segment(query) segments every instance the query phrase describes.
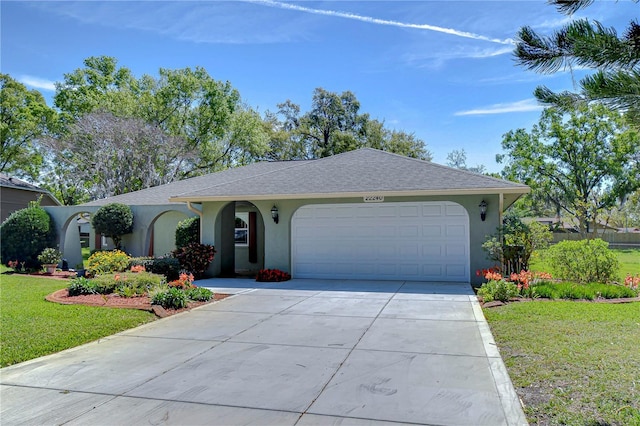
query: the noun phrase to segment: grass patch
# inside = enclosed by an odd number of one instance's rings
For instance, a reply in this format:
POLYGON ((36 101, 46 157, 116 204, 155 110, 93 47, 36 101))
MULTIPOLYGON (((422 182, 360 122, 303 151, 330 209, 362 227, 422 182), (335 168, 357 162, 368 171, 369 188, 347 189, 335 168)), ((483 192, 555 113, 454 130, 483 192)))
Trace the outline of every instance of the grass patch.
POLYGON ((517 392, 525 403, 525 412, 531 424, 552 424, 601 425, 608 424, 640 425, 640 356, 637 349, 640 338, 640 303, 616 304, 584 303, 556 301, 544 302, 513 303, 497 308, 483 309, 517 392))
POLYGON ((0 309, 2 313, 0 317, 0 368, 80 345, 154 320, 155 316, 151 313, 138 310, 83 306, 79 305, 61 305, 45 301, 44 297, 52 292, 66 287, 67 281, 38 278, 22 275, 2 275, 0 286, 0 309))
POLYGON ((621 249, 617 250, 614 250, 617 254, 620 265, 620 276, 622 279, 629 274, 634 275, 640 274, 640 249, 621 249))
POLYGON ((83 247, 82 246, 81 251, 83 262, 83 267, 86 268, 87 264, 87 262, 91 254, 91 251, 89 247, 83 247))
MULTIPOLYGON (((623 282, 627 274, 635 275, 640 274, 640 249, 611 249, 611 251, 615 253, 620 263, 620 269, 618 275, 619 282, 623 282)), ((544 251, 537 251, 533 253, 530 264, 530 270, 536 272, 550 272, 551 268, 544 258, 544 251)))

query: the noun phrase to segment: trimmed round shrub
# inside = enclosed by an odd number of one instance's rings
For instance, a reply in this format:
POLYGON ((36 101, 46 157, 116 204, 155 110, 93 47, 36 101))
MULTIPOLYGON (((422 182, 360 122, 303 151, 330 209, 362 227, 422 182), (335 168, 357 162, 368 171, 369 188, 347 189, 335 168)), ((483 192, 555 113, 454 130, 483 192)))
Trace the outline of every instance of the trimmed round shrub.
POLYGON ((133 213, 130 207, 126 205, 118 203, 111 203, 100 207, 91 219, 91 224, 96 232, 112 239, 116 249, 121 249, 121 236, 132 232, 133 228, 133 213))
POLYGON ((181 268, 192 273, 196 278, 200 278, 204 273, 212 262, 216 251, 213 246, 199 243, 191 243, 186 246, 173 252, 174 257, 180 262, 181 268))
POLYGON ((38 269, 42 265, 37 258, 45 248, 56 246, 56 232, 53 221, 47 212, 36 202, 31 202, 29 207, 14 212, 0 225, 0 256, 3 264, 16 260, 20 263, 24 262, 25 269, 38 269))
POLYGON ((175 234, 175 238, 176 248, 179 249, 184 247, 192 243, 200 243, 200 217, 192 217, 179 222, 176 228, 175 234))
POLYGON ((96 252, 90 256, 87 262, 87 271, 92 275, 97 275, 124 271, 128 268, 130 261, 130 257, 125 253, 119 250, 115 250, 111 251, 100 251, 96 252))
POLYGON ((585 283, 593 282, 606 283, 615 280, 619 269, 619 263, 615 254, 608 248, 609 244, 601 239, 594 239, 590 240, 570 241, 562 241, 548 249, 546 255, 553 273, 553 276, 560 279, 585 283))

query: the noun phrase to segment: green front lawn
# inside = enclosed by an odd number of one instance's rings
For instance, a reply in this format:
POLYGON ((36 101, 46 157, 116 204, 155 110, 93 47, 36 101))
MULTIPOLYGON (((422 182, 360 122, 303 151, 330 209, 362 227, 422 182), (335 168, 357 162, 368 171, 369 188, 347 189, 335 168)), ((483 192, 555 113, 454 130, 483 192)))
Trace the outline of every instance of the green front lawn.
POLYGON ((83 306, 79 305, 61 305, 45 301, 44 296, 67 286, 66 281, 20 275, 3 274, 0 279, 0 367, 3 367, 80 345, 155 320, 154 314, 138 310, 83 306))
MULTIPOLYGON (((627 275, 627 274, 636 275, 640 274, 640 249, 611 249, 611 251, 615 253, 620 263, 620 270, 618 276, 621 283, 627 275)), ((544 251, 540 252, 534 252, 530 264, 530 270, 536 272, 551 272, 551 270, 544 258, 544 251)))
POLYGON ((513 303, 495 308, 485 308, 484 312, 516 389, 525 405, 525 412, 531 424, 572 425, 640 425, 640 303, 615 304, 558 301, 513 303))

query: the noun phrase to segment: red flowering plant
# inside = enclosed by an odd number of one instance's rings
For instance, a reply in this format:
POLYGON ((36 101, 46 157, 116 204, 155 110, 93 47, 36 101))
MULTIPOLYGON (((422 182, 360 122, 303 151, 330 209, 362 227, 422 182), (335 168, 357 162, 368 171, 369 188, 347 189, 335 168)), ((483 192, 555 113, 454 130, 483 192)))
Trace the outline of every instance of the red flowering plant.
POLYGON ((290 274, 277 269, 263 269, 258 272, 256 277, 256 281, 261 282, 277 282, 286 281, 292 279, 290 274))
POLYGON ((475 271, 477 276, 482 276, 488 281, 478 290, 478 294, 482 297, 485 302, 494 300, 507 301, 513 297, 519 297, 536 298, 536 293, 534 284, 540 280, 551 280, 551 274, 544 272, 534 272, 523 270, 518 273, 513 273, 507 278, 503 277, 498 267, 475 271))
POLYGON ((170 282, 168 284, 169 287, 179 288, 184 290, 197 287, 193 285, 194 277, 192 273, 181 272, 178 279, 170 282))

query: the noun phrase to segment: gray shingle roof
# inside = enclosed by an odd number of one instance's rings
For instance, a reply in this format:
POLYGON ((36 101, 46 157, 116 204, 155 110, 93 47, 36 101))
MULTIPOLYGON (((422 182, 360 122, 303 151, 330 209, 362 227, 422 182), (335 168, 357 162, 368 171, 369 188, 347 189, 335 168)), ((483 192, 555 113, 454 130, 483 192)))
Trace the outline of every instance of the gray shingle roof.
POLYGON ((0 187, 12 188, 29 191, 40 193, 44 194, 50 197, 53 202, 62 205, 49 191, 27 182, 17 178, 13 177, 0 173, 0 187))
POLYGON ((224 199, 243 199, 336 197, 360 194, 461 193, 525 193, 529 191, 527 186, 399 155, 368 148, 357 150, 316 160, 277 162, 263 162, 190 179, 90 203, 88 205, 98 205, 114 202, 129 204, 166 204, 170 198, 174 201, 190 201, 224 199))

